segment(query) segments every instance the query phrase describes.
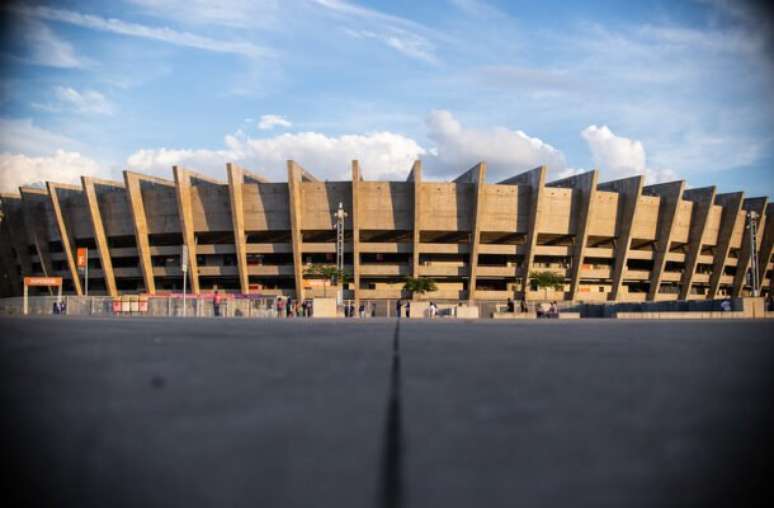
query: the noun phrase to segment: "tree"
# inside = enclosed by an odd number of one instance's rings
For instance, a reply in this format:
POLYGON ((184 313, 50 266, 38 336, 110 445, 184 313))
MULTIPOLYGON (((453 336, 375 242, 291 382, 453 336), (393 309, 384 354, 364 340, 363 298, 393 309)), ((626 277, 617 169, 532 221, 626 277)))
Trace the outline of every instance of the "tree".
POLYGON ((328 283, 343 284, 347 282, 348 276, 346 272, 338 270, 336 266, 320 264, 312 264, 307 267, 305 271, 305 275, 322 278, 324 281, 324 296, 327 297, 327 287, 328 283))
POLYGON ((564 288, 564 278, 550 271, 534 271, 529 274, 530 281, 540 289, 541 287, 545 291, 544 295, 547 299, 547 290, 551 288, 559 290, 564 288))
POLYGON ((412 277, 407 277, 402 290, 409 292, 413 295, 421 295, 425 293, 435 291, 437 287, 433 279, 420 277, 416 278, 412 277))

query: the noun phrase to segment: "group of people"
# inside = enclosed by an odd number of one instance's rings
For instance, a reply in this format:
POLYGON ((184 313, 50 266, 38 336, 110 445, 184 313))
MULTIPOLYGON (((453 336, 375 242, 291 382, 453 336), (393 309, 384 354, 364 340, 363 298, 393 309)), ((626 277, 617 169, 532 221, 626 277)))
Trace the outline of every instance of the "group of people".
POLYGON ((309 300, 299 301, 292 298, 278 298, 276 304, 277 317, 280 318, 307 317, 311 317, 312 313, 312 302, 309 300))
MULTIPOLYGON (((559 314, 559 309, 556 301, 552 301, 550 304, 545 302, 537 304, 535 308, 537 318, 557 318, 559 314)), ((512 299, 508 297, 507 304, 507 313, 516 313, 516 302, 512 299)), ((519 307, 519 312, 523 313, 528 312, 529 308, 525 300, 522 300, 518 303, 519 307)))
POLYGON ((357 308, 356 307, 353 301, 349 301, 344 307, 345 317, 355 317, 356 315, 362 319, 369 317, 373 317, 375 314, 375 310, 370 303, 361 302, 357 308))
MULTIPOLYGON (((396 316, 399 318, 403 317, 410 318, 411 302, 409 301, 404 302, 400 300, 397 300, 395 306, 396 316)), ((428 306, 426 312, 426 316, 432 319, 436 318, 439 314, 439 307, 435 303, 431 301, 428 306)))
MULTIPOLYGON (((516 312, 515 311, 516 304, 515 302, 512 298, 508 298, 507 303, 507 312, 512 313, 516 312)), ((522 300, 521 300, 519 304, 520 308, 520 312, 526 312, 528 311, 528 307, 526 301, 522 300)))
POLYGON ((559 314, 558 306, 556 301, 554 301, 549 304, 545 303, 539 304, 536 309, 536 314, 537 318, 558 318, 559 314))

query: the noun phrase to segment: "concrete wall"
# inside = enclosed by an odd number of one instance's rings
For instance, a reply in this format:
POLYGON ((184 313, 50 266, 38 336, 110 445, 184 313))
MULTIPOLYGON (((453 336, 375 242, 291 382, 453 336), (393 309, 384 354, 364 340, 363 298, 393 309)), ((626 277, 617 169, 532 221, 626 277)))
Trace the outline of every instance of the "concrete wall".
POLYGON ((632 227, 632 237, 638 239, 645 239, 654 240, 656 237, 658 222, 658 214, 660 203, 660 198, 653 196, 640 196, 639 202, 637 206, 637 210, 632 227))
POLYGON ((217 231, 232 231, 232 225, 229 190, 227 185, 217 185, 206 183, 191 186, 191 204, 192 210, 194 231, 198 232, 217 231))
POLYGON ((290 230, 288 191, 288 183, 245 183, 243 187, 244 218, 245 222, 245 231, 284 230, 290 230))
POLYGON ((360 207, 361 217, 359 227, 362 230, 413 230, 413 184, 402 182, 371 182, 365 181, 360 183, 359 190, 361 203, 360 207))
POLYGON ((148 230, 148 234, 157 234, 180 233, 181 229, 177 200, 174 186, 169 186, 147 181, 141 182, 141 192, 145 210, 145 214, 148 230))
POLYGON ((421 188, 422 212, 420 221, 421 229, 431 231, 470 231, 473 226, 473 216, 475 184, 465 183, 431 182, 433 183, 422 183, 421 188))

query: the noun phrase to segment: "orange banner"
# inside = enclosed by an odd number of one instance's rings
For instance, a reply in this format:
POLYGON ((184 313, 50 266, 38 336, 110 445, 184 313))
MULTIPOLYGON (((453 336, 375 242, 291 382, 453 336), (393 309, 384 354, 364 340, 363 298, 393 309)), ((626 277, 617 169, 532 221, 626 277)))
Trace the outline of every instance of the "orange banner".
POLYGON ((24 284, 29 287, 30 286, 62 286, 62 277, 24 277, 24 284))
POLYGON ((87 263, 88 255, 88 248, 77 248, 77 268, 85 268, 87 263))

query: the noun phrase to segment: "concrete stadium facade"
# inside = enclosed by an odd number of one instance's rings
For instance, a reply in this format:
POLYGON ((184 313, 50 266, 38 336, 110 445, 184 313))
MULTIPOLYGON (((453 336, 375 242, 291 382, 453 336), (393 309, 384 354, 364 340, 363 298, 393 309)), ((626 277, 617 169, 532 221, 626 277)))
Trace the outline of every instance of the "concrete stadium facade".
POLYGON ((715 187, 686 189, 684 181, 645 186, 642 175, 600 183, 597 170, 548 183, 546 167, 538 167, 495 184, 485 182, 486 164, 481 162, 451 182, 423 181, 420 161, 415 162, 407 181, 367 181, 362 178, 358 161, 352 161, 352 179, 347 181, 320 181, 294 161, 287 161, 288 182, 270 182, 233 164, 226 164, 226 180, 220 181, 174 166, 172 180, 125 171, 123 182, 82 177, 80 186, 47 182, 45 188, 21 187, 19 194, 1 194, 3 218, 0 228, 0 291, 7 296, 21 296, 23 275, 63 276, 66 294, 84 294, 84 287, 74 259, 77 247, 89 247, 89 294, 166 293, 182 290, 181 244, 189 248, 188 284, 193 293, 207 292, 215 286, 222 290, 306 298, 324 294, 324 284, 305 275, 306 264, 335 263, 334 213, 341 202, 346 212, 345 267, 353 276, 345 291, 345 298, 375 300, 400 298, 404 277, 432 277, 439 289, 425 297, 437 300, 505 301, 508 297, 596 302, 707 299, 750 294, 747 278, 752 249, 745 217, 750 210, 760 215, 756 245, 763 293, 772 291, 772 245, 774 241, 774 210, 766 197, 745 198, 741 192, 717 193, 715 187), (563 290, 547 291, 531 287, 528 273, 548 270, 565 277, 563 290))

